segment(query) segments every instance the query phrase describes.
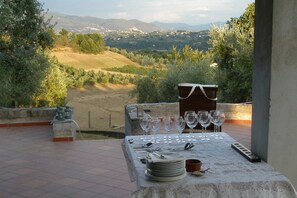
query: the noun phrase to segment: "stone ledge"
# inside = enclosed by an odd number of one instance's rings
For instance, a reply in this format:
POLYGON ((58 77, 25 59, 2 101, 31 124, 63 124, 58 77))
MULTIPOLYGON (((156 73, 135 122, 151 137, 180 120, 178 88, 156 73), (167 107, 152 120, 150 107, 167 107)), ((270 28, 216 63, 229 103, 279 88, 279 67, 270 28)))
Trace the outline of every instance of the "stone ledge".
POLYGON ((73 142, 74 140, 74 138, 72 137, 54 137, 53 140, 53 142, 73 142))
POLYGON ((0 127, 11 126, 27 126, 42 125, 46 125, 51 123, 55 115, 55 112, 56 108, 0 108, 0 127))
POLYGON ((0 127, 12 127, 27 126, 40 126, 51 125, 51 122, 47 121, 39 121, 37 122, 25 122, 19 123, 21 122, 15 123, 0 123, 0 127))

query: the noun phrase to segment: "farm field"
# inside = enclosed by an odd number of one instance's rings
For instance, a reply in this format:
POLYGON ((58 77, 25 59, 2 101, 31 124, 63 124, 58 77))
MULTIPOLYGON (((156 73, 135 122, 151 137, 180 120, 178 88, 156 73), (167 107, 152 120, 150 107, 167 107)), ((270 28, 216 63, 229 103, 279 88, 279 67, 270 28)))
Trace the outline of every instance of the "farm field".
POLYGON ((125 105, 130 104, 136 103, 136 99, 129 96, 129 92, 134 88, 134 85, 127 85, 101 84, 97 84, 93 87, 87 87, 79 89, 68 89, 68 105, 74 108, 75 115, 75 119, 78 124, 82 130, 92 130, 115 131, 119 131, 124 132, 124 124, 125 120, 124 115, 124 109, 125 105), (109 120, 111 115, 111 123, 109 120))
POLYGON ((87 54, 75 52, 70 48, 59 48, 59 49, 52 50, 51 55, 55 56, 59 61, 60 63, 65 64, 71 66, 75 68, 82 68, 86 70, 92 70, 96 71, 100 70, 104 70, 104 68, 121 67, 128 65, 138 66, 141 67, 139 64, 132 61, 124 56, 114 52, 108 51, 103 52, 105 53, 99 54, 87 54))
MULTIPOLYGON (((93 130, 116 131, 124 132, 124 106, 128 104, 136 103, 136 98, 131 98, 129 94, 133 89, 135 85, 119 85, 107 83, 108 84, 97 84, 94 86, 89 86, 78 89, 68 89, 67 105, 73 107, 75 112, 75 119, 82 130, 93 130), (111 122, 109 121, 111 116, 111 122)), ((82 68, 86 70, 96 70, 94 71, 102 70, 109 67, 122 67, 129 64, 141 67, 139 64, 133 62, 124 56, 113 52, 107 51, 102 54, 95 55, 91 54, 85 54, 73 52, 70 48, 54 49, 51 55, 55 55, 59 62, 76 68, 82 68)))

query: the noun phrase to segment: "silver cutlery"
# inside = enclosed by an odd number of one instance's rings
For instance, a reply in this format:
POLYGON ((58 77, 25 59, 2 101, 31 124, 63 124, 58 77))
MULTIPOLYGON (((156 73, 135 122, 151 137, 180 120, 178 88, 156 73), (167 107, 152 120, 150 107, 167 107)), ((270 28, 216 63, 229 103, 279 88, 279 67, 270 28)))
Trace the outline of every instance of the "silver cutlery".
POLYGON ((152 151, 154 152, 151 152, 154 156, 160 159, 166 159, 166 157, 164 155, 157 151, 152 151))
POLYGON ((188 150, 194 147, 195 145, 192 143, 186 143, 185 147, 184 145, 184 150, 188 150))

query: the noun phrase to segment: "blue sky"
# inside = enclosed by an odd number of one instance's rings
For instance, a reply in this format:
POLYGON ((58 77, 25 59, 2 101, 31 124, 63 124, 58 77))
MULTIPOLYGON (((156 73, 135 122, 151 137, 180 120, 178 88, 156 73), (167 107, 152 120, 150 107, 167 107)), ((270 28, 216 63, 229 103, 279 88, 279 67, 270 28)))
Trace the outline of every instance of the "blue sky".
POLYGON ((107 19, 113 18, 136 19, 146 22, 158 21, 162 22, 183 23, 194 25, 216 22, 224 22, 228 20, 232 17, 239 17, 244 11, 248 4, 254 2, 254 0, 39 0, 39 2, 44 3, 44 9, 49 9, 50 12, 58 12, 71 15, 84 16, 92 16, 107 19))

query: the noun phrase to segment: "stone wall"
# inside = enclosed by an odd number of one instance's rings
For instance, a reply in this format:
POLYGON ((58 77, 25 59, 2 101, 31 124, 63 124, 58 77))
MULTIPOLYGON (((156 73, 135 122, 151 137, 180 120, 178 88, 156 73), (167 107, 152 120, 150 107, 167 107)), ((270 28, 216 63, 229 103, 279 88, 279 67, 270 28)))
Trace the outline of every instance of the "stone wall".
POLYGON ((0 108, 0 126, 5 126, 21 124, 40 123, 49 124, 53 119, 55 115, 55 108, 0 108))
POLYGON ((240 104, 232 103, 218 103, 217 105, 217 109, 220 109, 224 111, 225 113, 227 123, 228 122, 248 122, 250 123, 252 119, 252 104, 248 103, 238 103, 240 104))

